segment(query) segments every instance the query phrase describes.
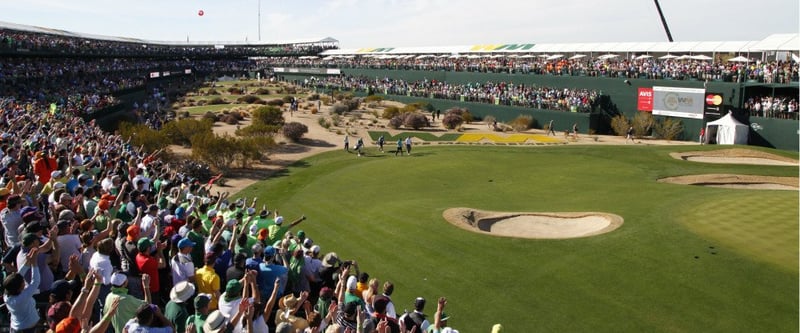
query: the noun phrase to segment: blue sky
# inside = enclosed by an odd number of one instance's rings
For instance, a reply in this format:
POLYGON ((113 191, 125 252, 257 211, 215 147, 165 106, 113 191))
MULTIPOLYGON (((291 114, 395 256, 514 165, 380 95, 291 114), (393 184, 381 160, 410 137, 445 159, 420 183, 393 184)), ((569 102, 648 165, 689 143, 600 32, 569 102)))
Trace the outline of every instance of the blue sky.
MULTIPOLYGON (((500 43, 616 42, 667 41, 652 0, 491 0, 450 0, 261 0, 261 39, 269 41, 324 37, 335 37, 343 48, 460 45, 500 43)), ((0 21, 39 26, 95 34, 164 40, 189 40, 219 41, 258 40, 258 0, 15 0, 1 0, 0 5, 0 21), (198 10, 204 10, 204 16, 198 16, 198 10)), ((796 33, 799 29, 800 6, 797 0, 659 0, 676 41, 759 40, 773 33, 796 33)))

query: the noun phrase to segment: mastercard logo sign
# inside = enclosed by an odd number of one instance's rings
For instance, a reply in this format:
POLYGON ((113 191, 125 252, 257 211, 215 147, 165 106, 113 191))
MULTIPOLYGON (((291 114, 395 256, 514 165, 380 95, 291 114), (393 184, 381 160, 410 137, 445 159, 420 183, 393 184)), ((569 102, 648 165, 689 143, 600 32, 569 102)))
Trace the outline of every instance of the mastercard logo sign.
POLYGON ((707 94, 705 98, 706 105, 709 105, 718 106, 722 104, 723 98, 721 95, 717 94, 707 94))

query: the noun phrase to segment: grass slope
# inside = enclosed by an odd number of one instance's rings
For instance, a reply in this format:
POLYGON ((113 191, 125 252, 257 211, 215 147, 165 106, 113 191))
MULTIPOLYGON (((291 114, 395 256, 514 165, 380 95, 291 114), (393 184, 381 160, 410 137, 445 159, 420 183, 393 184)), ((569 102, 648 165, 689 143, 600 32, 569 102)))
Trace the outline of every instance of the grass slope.
POLYGON ((299 226, 326 251, 336 251, 341 257, 357 259, 362 269, 383 281, 388 278, 396 284, 394 299, 398 311, 411 308, 414 297, 423 296, 430 300, 426 313, 434 313, 433 299, 443 295, 449 298, 450 325, 465 333, 489 331, 493 323, 502 323, 509 332, 719 332, 742 331, 778 332, 795 331, 798 325, 798 191, 752 191, 684 186, 656 183, 659 177, 703 173, 733 173, 796 176, 798 167, 739 166, 693 163, 669 158, 668 153, 677 150, 714 149, 706 147, 584 146, 540 147, 536 148, 451 146, 417 148, 411 156, 400 157, 375 153, 361 158, 337 150, 300 161, 286 172, 245 189, 239 196, 258 196, 272 208, 276 207, 291 220, 303 212, 310 218, 299 226), (497 211, 604 211, 624 216, 626 224, 612 233, 589 238, 565 240, 534 240, 499 238, 468 232, 446 223, 441 215, 446 208, 458 206, 497 211), (768 208, 771 219, 741 213, 768 208))

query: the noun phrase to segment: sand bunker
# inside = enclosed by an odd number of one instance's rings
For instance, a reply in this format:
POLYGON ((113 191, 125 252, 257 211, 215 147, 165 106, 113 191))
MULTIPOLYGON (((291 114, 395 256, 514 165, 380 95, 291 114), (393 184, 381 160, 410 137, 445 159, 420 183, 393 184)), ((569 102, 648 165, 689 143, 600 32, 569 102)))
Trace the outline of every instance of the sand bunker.
POLYGON ((692 185, 716 187, 743 189, 776 190, 798 190, 798 185, 800 181, 799 177, 782 177, 754 175, 718 174, 702 174, 700 175, 690 175, 664 178, 657 180, 660 182, 687 185, 692 185))
POLYGON ((623 224, 623 218, 613 214, 593 212, 574 213, 566 213, 500 212, 483 211, 469 208, 450 208, 443 213, 443 217, 450 223, 467 230, 475 232, 507 237, 538 239, 561 239, 593 236, 613 231, 623 224))
POLYGON ((726 164, 740 164, 763 165, 792 166, 798 166, 798 161, 790 158, 764 152, 755 150, 736 148, 731 149, 727 149, 708 151, 701 151, 674 153, 670 154, 673 158, 696 162, 726 164))

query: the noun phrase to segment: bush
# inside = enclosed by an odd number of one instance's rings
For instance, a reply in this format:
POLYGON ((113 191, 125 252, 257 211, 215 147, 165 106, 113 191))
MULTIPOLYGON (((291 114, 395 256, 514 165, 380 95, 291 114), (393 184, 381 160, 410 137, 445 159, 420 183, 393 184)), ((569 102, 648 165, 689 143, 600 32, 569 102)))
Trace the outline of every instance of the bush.
POLYGON ((342 103, 336 103, 335 105, 334 103, 332 110, 334 114, 341 115, 349 110, 348 106, 342 103))
POLYGON ((674 118, 667 117, 661 121, 656 123, 654 130, 658 138, 663 139, 668 141, 672 141, 680 138, 680 136, 683 131, 683 126, 681 121, 674 118))
POLYGON ((625 116, 620 114, 616 116, 611 119, 611 125, 613 132, 617 135, 622 136, 626 136, 628 130, 630 126, 630 122, 625 116))
POLYGON ((236 117, 230 114, 227 114, 220 117, 220 121, 230 125, 237 125, 239 121, 236 117))
POLYGON ((385 99, 381 96, 377 95, 369 95, 371 96, 367 96, 365 99, 366 102, 374 102, 378 103, 378 104, 384 100, 385 99))
POLYGON ((284 96, 283 98, 282 96, 282 101, 286 104, 291 103, 293 99, 293 97, 291 96, 284 96))
POLYGON ((284 90, 286 94, 290 94, 292 95, 297 94, 297 91, 296 87, 292 86, 288 86, 287 88, 286 86, 284 90))
POLYGON ((253 124, 257 124, 272 125, 280 127, 284 124, 284 120, 282 111, 276 107, 270 106, 263 106, 258 108, 253 111, 252 118, 253 124))
POLYGON ((203 116, 202 118, 210 121, 213 123, 218 121, 219 120, 217 114, 211 111, 207 111, 203 116))
POLYGON ((270 93, 269 89, 265 88, 260 88, 255 91, 256 96, 257 95, 269 95, 270 93))
POLYGON ((203 106, 207 104, 208 102, 205 100, 198 100, 196 104, 196 106, 203 106))
POLYGON ((207 101, 207 104, 210 105, 215 105, 228 104, 225 100, 220 97, 215 97, 207 101))
POLYGON ((237 87, 237 85, 234 85, 234 86, 227 89, 227 92, 231 94, 232 95, 241 95, 242 93, 242 89, 237 87))
POLYGON ((402 114, 399 114, 390 119, 388 124, 391 128, 396 129, 400 128, 403 125, 405 118, 402 114))
POLYGON ((252 95, 247 95, 237 98, 237 102, 245 104, 256 104, 260 101, 262 101, 258 96, 252 95))
POLYGON ((191 116, 189 112, 188 111, 184 111, 180 113, 181 117, 184 118, 189 118, 191 116))
POLYGON ((296 122, 291 122, 284 125, 282 129, 283 134, 285 137, 293 142, 298 142, 302 137, 306 133, 308 133, 308 127, 302 123, 296 122))
POLYGON ((310 109, 311 113, 312 114, 316 114, 318 113, 318 109, 315 107, 313 107, 310 109))
POLYGON ((283 105, 284 104, 283 100, 279 99, 274 99, 266 102, 267 105, 271 106, 275 106, 279 107, 283 105))
POLYGON ((311 95, 308 98, 308 100, 312 101, 316 101, 320 99, 320 95, 317 93, 315 93, 311 95))
POLYGON ((204 116, 204 120, 197 120, 188 118, 165 123, 161 131, 169 140, 173 144, 188 146, 192 144, 191 137, 197 134, 208 133, 212 133, 213 122, 204 116))
POLYGON ((331 123, 325 118, 323 117, 319 117, 318 120, 319 125, 326 129, 328 129, 331 127, 331 123))
POLYGON ((347 106, 348 111, 353 111, 359 108, 361 101, 359 98, 353 98, 342 101, 344 102, 342 103, 347 106))
POLYGON ((445 128, 450 130, 455 129, 461 126, 464 122, 464 121, 460 114, 450 113, 445 115, 442 119, 442 123, 445 128))
POLYGON ((509 125, 517 132, 522 132, 527 130, 531 128, 534 122, 533 116, 528 115, 521 115, 511 121, 509 125))
POLYGON ((407 128, 412 128, 415 130, 425 127, 429 127, 430 125, 428 118, 423 114, 419 112, 415 112, 413 113, 409 113, 405 114, 403 124, 407 128))
POLYGON ((391 119, 400 114, 400 109, 394 106, 389 106, 384 109, 382 114, 382 118, 387 119, 391 119))
POLYGON ((244 116, 243 112, 237 111, 231 111, 229 114, 234 117, 238 120, 240 121, 244 120, 245 116, 244 116))
POLYGON ((148 152, 152 152, 165 147, 169 144, 169 139, 162 132, 154 130, 143 124, 134 124, 126 122, 122 122, 119 126, 120 135, 125 139, 130 139, 131 146, 138 147, 144 146, 144 150, 148 152))
POLYGON ((209 89, 206 93, 206 95, 220 95, 220 94, 216 89, 213 88, 209 89))
POLYGON ((639 138, 649 135, 651 130, 653 129, 656 123, 652 113, 648 112, 638 112, 634 117, 632 123, 633 128, 634 126, 634 137, 639 138))
POLYGON ((494 116, 488 115, 483 118, 483 122, 490 126, 494 124, 496 122, 496 118, 494 116))
POLYGON ((258 123, 254 123, 250 125, 236 130, 235 133, 237 136, 244 137, 272 137, 280 130, 280 126, 272 125, 267 125, 258 123))
POLYGON ((462 118, 462 123, 469 123, 473 121, 474 121, 474 119, 467 109, 457 108, 450 108, 452 109, 448 109, 445 113, 445 116, 450 115, 456 115, 462 118))

